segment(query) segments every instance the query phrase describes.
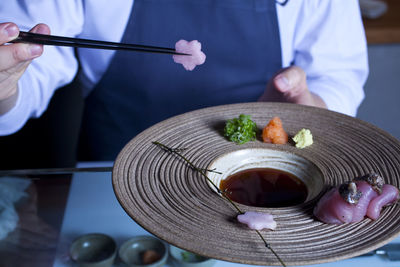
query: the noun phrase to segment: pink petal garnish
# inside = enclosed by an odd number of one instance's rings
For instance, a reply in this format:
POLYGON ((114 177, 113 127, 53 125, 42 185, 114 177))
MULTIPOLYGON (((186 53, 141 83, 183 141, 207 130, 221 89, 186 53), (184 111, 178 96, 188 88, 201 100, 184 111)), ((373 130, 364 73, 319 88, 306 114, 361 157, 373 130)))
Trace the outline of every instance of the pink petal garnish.
POLYGON ((183 65, 186 70, 192 71, 197 65, 201 65, 205 62, 206 56, 201 50, 201 43, 196 40, 191 41, 189 42, 185 40, 179 40, 175 45, 175 50, 180 53, 188 54, 191 56, 181 55, 173 55, 173 58, 176 63, 179 63, 183 65))
POLYGON ((277 228, 277 224, 274 220, 272 215, 268 213, 256 212, 249 211, 239 215, 237 217, 238 221, 242 223, 247 225, 250 229, 256 230, 269 229, 273 230, 277 228))

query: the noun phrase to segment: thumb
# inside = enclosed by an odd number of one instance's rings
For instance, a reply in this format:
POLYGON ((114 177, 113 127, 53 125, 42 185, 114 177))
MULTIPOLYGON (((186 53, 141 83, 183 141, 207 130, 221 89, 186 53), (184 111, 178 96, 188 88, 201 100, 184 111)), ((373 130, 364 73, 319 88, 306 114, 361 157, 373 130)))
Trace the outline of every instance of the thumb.
POLYGON ((277 93, 281 95, 283 101, 293 103, 307 105, 315 106, 323 108, 327 107, 325 102, 317 95, 310 92, 308 88, 306 74, 303 69, 297 66, 290 66, 292 67, 285 68, 274 77, 272 82, 273 84, 273 88, 277 93))
POLYGON ((275 74, 269 81, 263 95, 259 99, 259 101, 264 101, 285 102, 296 103, 300 104, 302 101, 298 98, 303 98, 302 94, 303 95, 309 94, 306 81, 306 75, 304 71, 299 67, 295 66, 292 66, 282 69, 275 74))
POLYGON ((287 102, 291 103, 315 106, 322 107, 326 108, 326 104, 320 97, 316 95, 311 93, 308 88, 306 74, 303 69, 297 66, 291 66, 281 70, 270 80, 264 93, 259 99, 259 101, 266 101, 287 102))
POLYGON ((303 93, 308 92, 308 89, 306 81, 306 75, 302 68, 296 66, 292 66, 284 69, 276 75, 273 79, 273 85, 277 91, 287 95, 289 97, 294 97, 303 93))
POLYGON ((306 75, 302 68, 295 66, 291 66, 283 70, 274 77, 272 82, 273 86, 272 90, 274 90, 280 94, 282 98, 285 102, 300 104, 313 105, 313 98, 308 88, 306 80, 306 75))

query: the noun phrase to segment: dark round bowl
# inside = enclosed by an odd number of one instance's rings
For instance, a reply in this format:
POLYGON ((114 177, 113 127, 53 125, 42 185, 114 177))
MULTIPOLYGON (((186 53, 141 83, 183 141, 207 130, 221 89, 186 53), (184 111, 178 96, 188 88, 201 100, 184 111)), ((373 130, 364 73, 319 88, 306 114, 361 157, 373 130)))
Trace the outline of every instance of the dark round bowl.
POLYGON ((107 235, 98 233, 93 233, 84 235, 76 239, 72 244, 70 248, 70 256, 73 261, 82 267, 109 267, 113 264, 116 254, 117 247, 116 243, 112 238, 107 235))
POLYGON ((168 246, 164 242, 157 238, 152 236, 136 236, 124 242, 119 249, 119 258, 127 265, 131 267, 141 266, 142 267, 156 267, 165 265, 168 258, 168 246), (156 254, 157 256, 154 261, 147 263, 143 263, 144 253, 156 254))

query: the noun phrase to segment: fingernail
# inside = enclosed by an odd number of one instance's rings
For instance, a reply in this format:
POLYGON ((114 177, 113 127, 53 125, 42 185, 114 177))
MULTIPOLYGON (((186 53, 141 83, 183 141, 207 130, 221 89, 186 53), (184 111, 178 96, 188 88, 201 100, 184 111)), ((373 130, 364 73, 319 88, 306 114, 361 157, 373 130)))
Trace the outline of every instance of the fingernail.
POLYGON ((18 36, 19 32, 17 26, 13 24, 10 24, 6 26, 4 30, 5 30, 5 31, 9 37, 14 37, 18 36))
POLYGON ((42 46, 40 45, 30 45, 29 48, 31 56, 39 56, 42 52, 42 46))
POLYGON ((32 31, 32 32, 42 34, 47 34, 47 28, 40 24, 36 26, 32 31))
POLYGON ((290 89, 290 85, 288 80, 285 76, 281 75, 277 75, 274 80, 276 85, 280 91, 285 92, 289 90, 290 89))

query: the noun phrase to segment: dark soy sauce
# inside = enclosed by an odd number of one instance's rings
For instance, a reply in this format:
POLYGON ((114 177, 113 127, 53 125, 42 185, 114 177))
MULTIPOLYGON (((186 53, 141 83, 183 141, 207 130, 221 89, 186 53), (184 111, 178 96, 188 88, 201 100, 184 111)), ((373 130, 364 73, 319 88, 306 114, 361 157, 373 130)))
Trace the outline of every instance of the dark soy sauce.
POLYGON ((256 168, 254 169, 249 169, 233 174, 220 182, 220 189, 227 192, 227 196, 233 201, 246 205, 260 207, 284 207, 291 206, 302 203, 307 199, 307 188, 301 180, 292 174, 279 170, 268 168, 256 168))

